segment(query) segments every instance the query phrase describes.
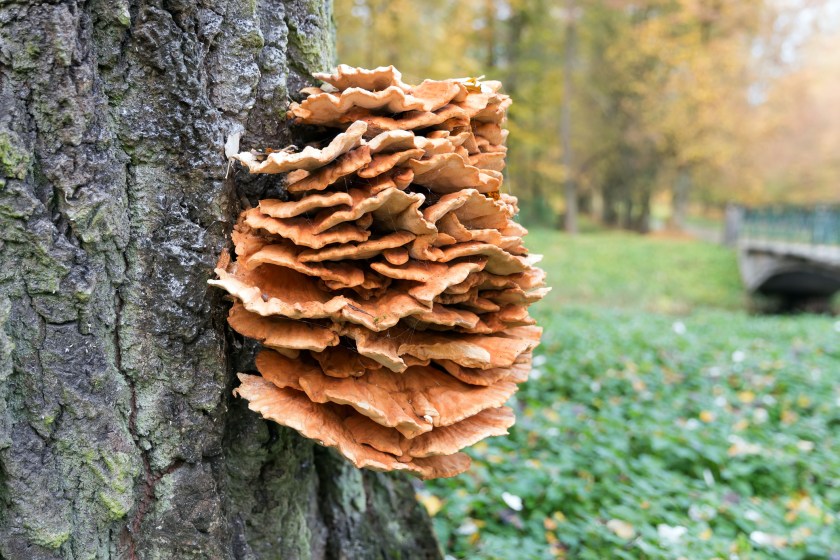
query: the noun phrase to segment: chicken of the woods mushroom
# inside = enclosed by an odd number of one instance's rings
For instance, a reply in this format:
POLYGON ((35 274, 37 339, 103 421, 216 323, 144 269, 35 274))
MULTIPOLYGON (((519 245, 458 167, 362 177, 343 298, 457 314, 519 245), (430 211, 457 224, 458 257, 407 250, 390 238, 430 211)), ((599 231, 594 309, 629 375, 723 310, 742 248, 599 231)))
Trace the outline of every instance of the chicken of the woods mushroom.
POLYGON ((260 375, 241 374, 235 394, 248 400, 251 410, 338 451, 360 468, 407 471, 424 478, 451 477, 469 468, 469 457, 460 450, 486 437, 506 434, 515 417, 505 403, 529 374, 532 353, 542 334, 528 313, 528 306, 546 295, 544 275, 521 242, 526 230, 513 220, 517 212, 517 198, 501 191, 507 131, 502 128, 510 99, 499 91, 501 83, 474 79, 427 80, 418 85, 407 85, 393 66, 367 70, 340 65, 333 74, 315 74, 325 85, 303 89, 306 98, 287 113, 297 124, 335 131, 330 140, 302 149, 251 151, 232 156, 252 173, 285 174, 285 199, 267 199, 241 213, 233 233, 235 259, 224 253, 210 283, 227 291, 235 302, 227 319, 234 330, 263 344, 255 362, 260 375))

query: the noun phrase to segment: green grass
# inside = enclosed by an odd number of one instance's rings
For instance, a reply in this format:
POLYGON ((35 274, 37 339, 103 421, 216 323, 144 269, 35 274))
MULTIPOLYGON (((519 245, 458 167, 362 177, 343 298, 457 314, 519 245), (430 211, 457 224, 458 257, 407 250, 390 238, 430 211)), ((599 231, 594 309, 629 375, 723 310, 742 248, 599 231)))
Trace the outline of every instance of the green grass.
POLYGON ((532 252, 545 255, 542 265, 547 273, 552 292, 541 305, 556 310, 569 303, 590 303, 609 307, 631 308, 670 313, 683 313, 697 307, 712 307, 738 310, 745 306, 746 298, 739 278, 735 252, 721 246, 682 239, 657 238, 618 232, 597 233, 572 237, 547 230, 536 230, 527 235, 526 242, 532 252))
POLYGON ((512 401, 519 419, 510 436, 490 439, 469 450, 475 464, 466 475, 428 483, 421 496, 432 512, 440 540, 452 557, 475 559, 579 558, 584 559, 828 559, 840 549, 840 321, 825 316, 756 317, 737 310, 741 297, 733 255, 723 249, 694 242, 648 239, 626 234, 600 234, 575 238, 540 231, 529 240, 535 251, 544 251, 554 296, 537 306, 534 313, 545 329, 533 376, 512 401))
POLYGON ((687 216, 685 220, 688 225, 720 231, 724 228, 724 216, 713 217, 695 214, 687 216))

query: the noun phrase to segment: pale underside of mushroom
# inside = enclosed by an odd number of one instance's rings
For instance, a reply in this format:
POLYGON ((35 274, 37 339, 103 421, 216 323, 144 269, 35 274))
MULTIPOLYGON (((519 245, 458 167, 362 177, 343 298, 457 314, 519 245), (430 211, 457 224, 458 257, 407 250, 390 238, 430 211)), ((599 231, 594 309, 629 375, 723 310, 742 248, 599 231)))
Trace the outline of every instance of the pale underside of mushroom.
POLYGON ((316 169, 331 162, 343 154, 360 145, 363 136, 367 130, 367 125, 362 122, 356 122, 349 126, 344 133, 338 135, 327 147, 320 149, 309 146, 299 153, 292 153, 284 151, 268 153, 262 161, 258 156, 248 152, 244 152, 232 157, 247 166, 251 173, 281 173, 296 170, 309 170, 316 169))
MULTIPOLYGON (((370 139, 384 132, 399 130, 414 130, 430 128, 459 133, 470 128, 469 117, 465 111, 453 104, 449 104, 435 111, 414 110, 394 115, 375 114, 364 108, 355 107, 326 123, 321 119, 314 119, 294 105, 290 107, 289 115, 296 117, 296 122, 303 124, 315 124, 315 120, 320 124, 342 128, 348 128, 358 122, 363 122, 366 126, 365 136, 370 139)), ((488 127, 488 131, 494 133, 490 138, 495 139, 502 135, 494 129, 488 127)), ((487 123, 491 127, 498 125, 487 123)))
POLYGON ((329 84, 337 90, 340 91, 353 87, 361 88, 370 91, 377 91, 396 86, 406 91, 410 91, 411 87, 403 82, 401 73, 394 66, 381 67, 371 70, 352 67, 348 65, 340 64, 333 73, 314 73, 313 77, 329 84))
POLYGON ((407 457, 403 460, 394 455, 375 448, 371 443, 378 443, 381 448, 390 439, 382 435, 382 427, 360 415, 351 416, 356 427, 352 430, 348 424, 348 414, 353 414, 351 409, 337 405, 313 403, 304 393, 290 389, 281 389, 262 377, 239 374, 240 384, 233 393, 246 399, 251 410, 260 413, 262 417, 291 428, 322 445, 336 448, 357 467, 383 471, 407 471, 425 478, 439 478, 455 476, 469 468, 470 460, 465 454, 459 453, 426 457, 407 457))
POLYGON ((287 192, 296 193, 307 191, 321 191, 334 184, 340 179, 365 168, 371 161, 370 149, 366 146, 361 146, 341 155, 330 164, 313 171, 299 170, 294 171, 287 176, 287 192))
POLYGON ((238 258, 237 263, 248 269, 252 269, 264 264, 275 265, 293 270, 306 275, 320 279, 333 286, 344 288, 350 288, 363 285, 366 279, 365 271, 352 263, 342 262, 303 262, 298 257, 303 249, 286 240, 268 239, 249 232, 245 233, 234 232, 234 242, 240 241, 237 245, 238 258))
POLYGON ((384 426, 394 428, 405 437, 410 439, 438 427, 448 426, 466 419, 486 409, 501 407, 516 390, 516 384, 505 380, 483 386, 465 384, 446 372, 431 367, 413 366, 398 376, 383 368, 368 369, 361 375, 342 378, 326 375, 318 364, 308 364, 266 349, 257 356, 256 365, 262 375, 281 388, 289 387, 305 392, 313 402, 324 403, 330 402, 351 406, 359 413, 384 426))
MULTIPOLYGON (((413 364, 426 363, 433 358, 436 363, 448 363, 454 359, 461 367, 476 369, 491 369, 501 367, 513 367, 519 354, 527 352, 535 346, 534 334, 526 331, 519 333, 522 339, 518 341, 507 336, 515 326, 524 324, 516 316, 513 321, 485 332, 495 335, 491 337, 450 335, 445 337, 432 331, 427 332, 410 327, 395 327, 381 333, 375 333, 367 329, 349 324, 341 326, 312 320, 301 323, 271 316, 266 317, 250 312, 241 305, 237 305, 232 309, 229 321, 232 327, 243 335, 260 340, 267 346, 279 350, 311 349, 324 352, 327 347, 339 345, 339 340, 328 331, 329 329, 355 342, 355 352, 369 360, 368 364, 376 363, 396 372, 404 371, 413 364), (434 346, 433 350, 424 350, 424 346, 434 346)), ((420 320, 426 319, 421 315, 416 318, 420 320)))
POLYGON ((379 297, 365 300, 328 291, 320 287, 306 276, 291 269, 268 265, 262 265, 252 270, 242 270, 234 262, 229 270, 215 269, 219 279, 208 281, 213 285, 223 288, 242 303, 247 310, 263 316, 278 316, 294 319, 326 319, 351 322, 372 330, 383 330, 396 325, 401 318, 428 310, 428 306, 403 292, 387 292, 379 297))
POLYGON ((420 111, 433 112, 452 102, 465 103, 467 96, 465 88, 456 82, 428 80, 408 91, 397 85, 392 85, 383 89, 371 91, 358 87, 350 87, 335 93, 327 92, 314 93, 300 103, 292 107, 292 113, 304 123, 316 125, 328 125, 338 121, 349 111, 355 108, 391 113, 402 113, 410 111, 420 111))

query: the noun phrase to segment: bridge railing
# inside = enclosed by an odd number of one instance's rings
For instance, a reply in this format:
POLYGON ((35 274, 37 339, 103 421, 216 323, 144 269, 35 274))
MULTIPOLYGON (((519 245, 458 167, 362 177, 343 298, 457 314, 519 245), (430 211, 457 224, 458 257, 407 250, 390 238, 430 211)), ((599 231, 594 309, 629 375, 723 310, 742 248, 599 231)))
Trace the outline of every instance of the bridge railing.
POLYGON ((840 245, 840 205, 821 205, 813 207, 776 206, 759 208, 731 207, 727 212, 727 231, 725 236, 730 243, 743 240, 779 241, 815 245, 840 245))

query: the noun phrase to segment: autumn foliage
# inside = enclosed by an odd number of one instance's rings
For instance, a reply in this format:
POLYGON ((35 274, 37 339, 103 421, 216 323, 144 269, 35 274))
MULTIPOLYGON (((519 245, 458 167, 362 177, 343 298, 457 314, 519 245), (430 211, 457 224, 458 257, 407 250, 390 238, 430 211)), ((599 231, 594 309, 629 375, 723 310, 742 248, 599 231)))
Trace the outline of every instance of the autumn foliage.
POLYGON ((804 2, 669 0, 462 1, 336 0, 339 53, 343 60, 368 65, 395 63, 406 73, 429 76, 482 74, 504 81, 506 92, 518 101, 511 109, 508 184, 521 201, 523 222, 556 226, 566 209, 563 188, 567 180, 575 183, 580 210, 609 225, 645 230, 654 218, 681 219, 689 209, 718 208, 730 201, 754 205, 779 202, 812 203, 840 200, 836 100, 840 90, 837 63, 836 15, 830 18, 825 0, 804 2), (567 108, 571 114, 570 130, 564 130, 562 115, 567 108), (824 40, 834 26, 834 39, 824 40))

